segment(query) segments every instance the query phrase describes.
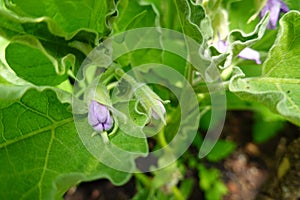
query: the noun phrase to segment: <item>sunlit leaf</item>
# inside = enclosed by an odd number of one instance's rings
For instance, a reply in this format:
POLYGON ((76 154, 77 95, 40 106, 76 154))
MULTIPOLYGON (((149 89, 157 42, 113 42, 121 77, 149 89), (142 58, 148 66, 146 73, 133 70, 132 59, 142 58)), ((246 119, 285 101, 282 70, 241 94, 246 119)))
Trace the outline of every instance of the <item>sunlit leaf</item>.
POLYGON ((300 96, 298 91, 300 91, 300 71, 299 67, 300 63, 298 58, 300 53, 300 39, 299 35, 300 29, 300 13, 295 11, 286 14, 280 21, 280 30, 276 42, 270 51, 268 58, 263 66, 263 73, 261 77, 249 78, 244 78, 244 75, 240 69, 235 68, 235 75, 232 79, 230 85, 230 90, 242 98, 248 100, 260 102, 275 112, 280 114, 287 119, 295 124, 300 125, 300 96))

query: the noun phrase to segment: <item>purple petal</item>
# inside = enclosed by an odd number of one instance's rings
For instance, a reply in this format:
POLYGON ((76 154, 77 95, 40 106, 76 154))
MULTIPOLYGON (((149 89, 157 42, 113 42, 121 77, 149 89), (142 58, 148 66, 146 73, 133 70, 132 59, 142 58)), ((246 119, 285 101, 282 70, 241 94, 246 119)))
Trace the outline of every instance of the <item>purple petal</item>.
POLYGON ((225 53, 227 51, 228 47, 228 43, 226 41, 220 40, 219 40, 217 44, 217 50, 221 53, 225 53))
POLYGON ((112 128, 113 124, 113 118, 109 115, 104 123, 102 123, 104 130, 110 130, 112 128))
POLYGON ((238 56, 241 58, 245 59, 252 60, 256 61, 257 64, 261 64, 260 57, 260 56, 259 52, 256 51, 250 48, 247 47, 241 51, 238 56))
POLYGON ((89 106, 88 119, 88 121, 91 126, 95 126, 95 125, 99 124, 99 123, 98 119, 97 114, 94 107, 95 107, 95 105, 94 101, 92 101, 89 106))
POLYGON ((93 101, 90 102, 88 116, 88 123, 97 131, 101 132, 104 130, 108 130, 112 128, 113 124, 113 120, 107 107, 93 100, 93 101))
POLYGON ((89 108, 89 113, 91 116, 91 121, 95 122, 96 119, 99 122, 104 122, 109 114, 109 111, 106 106, 105 106, 101 104, 96 101, 91 101, 89 108))
POLYGON ((273 29, 277 28, 276 27, 277 22, 279 17, 280 11, 280 6, 281 6, 279 1, 274 1, 272 5, 271 4, 270 13, 270 20, 268 26, 268 28, 273 29))
POLYGON ((99 131, 97 132, 102 132, 103 130, 103 126, 100 122, 98 125, 93 126, 94 130, 99 131))
POLYGON ((262 18, 268 12, 270 12, 270 19, 268 25, 268 29, 275 29, 276 27, 277 22, 281 11, 285 13, 289 11, 289 9, 287 5, 281 0, 268 0, 266 4, 263 8, 260 13, 260 17, 262 18))
POLYGON ((282 1, 280 2, 281 4, 281 11, 285 13, 287 13, 289 10, 288 6, 282 1))
POLYGON ((260 17, 263 18, 268 11, 270 11, 271 8, 269 3, 267 2, 265 6, 264 6, 260 12, 260 17))

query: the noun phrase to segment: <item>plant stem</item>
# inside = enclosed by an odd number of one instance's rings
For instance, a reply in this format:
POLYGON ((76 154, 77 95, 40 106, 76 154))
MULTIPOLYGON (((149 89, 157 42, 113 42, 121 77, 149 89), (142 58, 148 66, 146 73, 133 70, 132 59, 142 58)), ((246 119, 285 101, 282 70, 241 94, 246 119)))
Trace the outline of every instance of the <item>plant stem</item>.
POLYGON ((106 131, 105 131, 100 134, 102 138, 104 143, 107 144, 111 143, 109 141, 108 135, 106 131))
POLYGON ((173 192, 176 200, 185 200, 184 196, 182 194, 179 189, 175 186, 173 186, 172 189, 173 192))
POLYGON ((192 86, 193 84, 193 75, 194 71, 192 66, 189 64, 186 66, 185 75, 185 76, 188 81, 192 86))
POLYGON ((158 140, 161 146, 164 147, 168 146, 168 144, 165 138, 164 131, 164 127, 158 134, 158 140))
POLYGON ((134 175, 136 179, 140 181, 145 187, 150 188, 151 186, 151 182, 149 178, 149 176, 148 178, 145 174, 141 173, 135 173, 134 175))

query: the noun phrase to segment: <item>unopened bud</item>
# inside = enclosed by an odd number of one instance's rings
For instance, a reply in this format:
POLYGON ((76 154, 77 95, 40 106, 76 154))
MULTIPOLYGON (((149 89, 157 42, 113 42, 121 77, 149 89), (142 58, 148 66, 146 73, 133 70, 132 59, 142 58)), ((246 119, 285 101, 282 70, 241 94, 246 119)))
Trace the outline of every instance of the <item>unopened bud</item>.
POLYGON ((101 104, 94 100, 93 99, 90 103, 89 107, 88 118, 88 123, 93 127, 95 131, 100 132, 106 131, 111 129, 113 125, 113 120, 107 107, 101 104))

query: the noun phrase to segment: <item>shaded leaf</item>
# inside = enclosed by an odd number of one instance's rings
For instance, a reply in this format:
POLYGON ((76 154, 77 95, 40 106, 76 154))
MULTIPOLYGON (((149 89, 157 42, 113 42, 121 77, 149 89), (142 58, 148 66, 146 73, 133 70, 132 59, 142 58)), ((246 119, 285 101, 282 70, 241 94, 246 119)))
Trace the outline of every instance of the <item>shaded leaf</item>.
POLYGON ((67 79, 67 71, 74 65, 75 59, 74 55, 70 54, 60 60, 61 64, 54 58, 47 54, 39 42, 34 38, 26 37, 25 39, 24 37, 18 42, 13 42, 8 45, 5 52, 6 61, 15 72, 20 77, 33 83, 37 85, 57 85, 67 79))

